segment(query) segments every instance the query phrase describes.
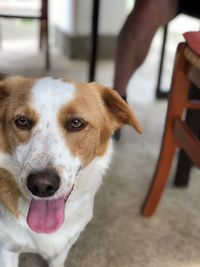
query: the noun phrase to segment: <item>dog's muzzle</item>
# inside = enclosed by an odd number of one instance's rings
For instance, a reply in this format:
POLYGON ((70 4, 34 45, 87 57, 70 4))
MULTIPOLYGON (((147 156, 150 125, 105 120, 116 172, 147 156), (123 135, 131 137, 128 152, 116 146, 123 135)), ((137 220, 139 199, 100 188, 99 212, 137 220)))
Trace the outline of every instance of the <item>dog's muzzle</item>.
POLYGON ((59 229, 62 225, 64 221, 65 217, 65 203, 68 198, 73 190, 73 185, 66 193, 61 196, 57 196, 57 198, 47 198, 53 196, 57 192, 59 188, 61 183, 61 179, 55 169, 47 169, 42 171, 30 173, 27 178, 27 187, 32 195, 27 216, 27 222, 30 228, 34 231, 38 233, 52 233, 59 229))

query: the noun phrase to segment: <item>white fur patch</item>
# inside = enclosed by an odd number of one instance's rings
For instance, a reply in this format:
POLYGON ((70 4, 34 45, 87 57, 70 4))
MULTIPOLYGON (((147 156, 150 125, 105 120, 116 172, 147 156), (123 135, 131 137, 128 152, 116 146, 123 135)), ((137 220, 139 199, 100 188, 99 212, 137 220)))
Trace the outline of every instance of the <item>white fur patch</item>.
POLYGON ((44 78, 39 80, 38 80, 32 89, 32 94, 31 107, 39 114, 39 122, 35 126, 30 140, 26 144, 22 144, 17 147, 15 153, 16 159, 20 166, 19 176, 22 192, 25 192, 30 195, 30 193, 26 187, 26 178, 30 173, 44 170, 50 166, 56 169, 61 179, 61 185, 54 197, 57 197, 67 193, 71 188, 79 168, 80 168, 81 164, 80 160, 72 156, 69 149, 66 144, 58 122, 58 113, 61 108, 72 100, 76 92, 76 88, 72 84, 64 82, 63 81, 50 78, 44 78))
POLYGON ((50 78, 52 77, 46 77, 48 78, 43 78, 38 80, 34 86, 32 90, 33 96, 33 102, 32 102, 34 107, 37 111, 40 114, 44 115, 43 117, 47 116, 50 117, 55 114, 57 113, 61 106, 68 103, 69 102, 73 99, 76 92, 76 89, 73 84, 65 82, 61 80, 50 78))

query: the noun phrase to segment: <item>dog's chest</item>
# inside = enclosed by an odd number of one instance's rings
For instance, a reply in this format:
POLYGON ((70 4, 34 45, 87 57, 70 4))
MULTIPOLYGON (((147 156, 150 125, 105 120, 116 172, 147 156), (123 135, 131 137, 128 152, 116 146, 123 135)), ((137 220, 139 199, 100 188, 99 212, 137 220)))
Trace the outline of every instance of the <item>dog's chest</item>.
MULTIPOLYGON (((9 219, 10 215, 2 222, 1 233, 4 240, 5 246, 10 247, 8 248, 17 252, 35 252, 41 254, 45 258, 49 258, 53 257, 58 254, 64 249, 69 249, 76 240, 81 232, 92 217, 93 205, 93 196, 86 193, 79 197, 78 201, 75 201, 66 205, 65 214, 65 221, 62 227, 56 232, 52 234, 39 234, 34 232, 27 226, 25 217, 23 216, 18 220, 9 219)), ((19 204, 22 211, 26 212, 26 205, 19 204)))
POLYGON ((30 234, 34 242, 34 250, 35 250, 48 258, 50 255, 50 257, 60 253, 64 249, 69 249, 76 240, 81 232, 85 227, 87 223, 91 220, 93 211, 93 200, 90 195, 82 195, 79 203, 74 203, 70 205, 66 205, 65 216, 65 221, 62 227, 56 232, 52 234, 38 234, 33 232, 29 230, 29 234, 30 234), (81 207, 79 206, 81 202, 81 207))

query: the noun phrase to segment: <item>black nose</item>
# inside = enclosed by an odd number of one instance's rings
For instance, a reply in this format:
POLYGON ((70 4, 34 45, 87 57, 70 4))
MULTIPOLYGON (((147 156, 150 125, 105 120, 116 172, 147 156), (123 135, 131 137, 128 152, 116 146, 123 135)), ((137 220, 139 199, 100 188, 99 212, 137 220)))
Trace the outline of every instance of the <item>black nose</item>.
POLYGON ((60 184, 60 178, 56 172, 55 171, 51 171, 47 170, 49 171, 44 171, 40 172, 32 173, 27 177, 27 186, 33 195, 41 197, 46 197, 53 196, 58 189, 60 184))

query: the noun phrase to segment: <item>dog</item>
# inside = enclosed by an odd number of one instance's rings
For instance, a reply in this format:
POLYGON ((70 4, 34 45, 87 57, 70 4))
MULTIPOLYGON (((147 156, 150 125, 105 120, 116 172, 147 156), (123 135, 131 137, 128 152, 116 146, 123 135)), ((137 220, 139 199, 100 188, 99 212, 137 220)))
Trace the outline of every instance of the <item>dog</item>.
POLYGON ((96 193, 102 181, 102 177, 109 165, 113 151, 112 140, 112 135, 115 130, 120 128, 125 124, 132 126, 137 132, 141 133, 141 128, 129 106, 114 90, 94 82, 90 83, 84 83, 50 77, 40 78, 31 78, 1 75, 0 86, 0 267, 18 267, 18 257, 21 252, 35 252, 41 254, 47 261, 50 267, 64 267, 65 260, 70 249, 75 242, 86 225, 92 219, 94 199, 96 193))

